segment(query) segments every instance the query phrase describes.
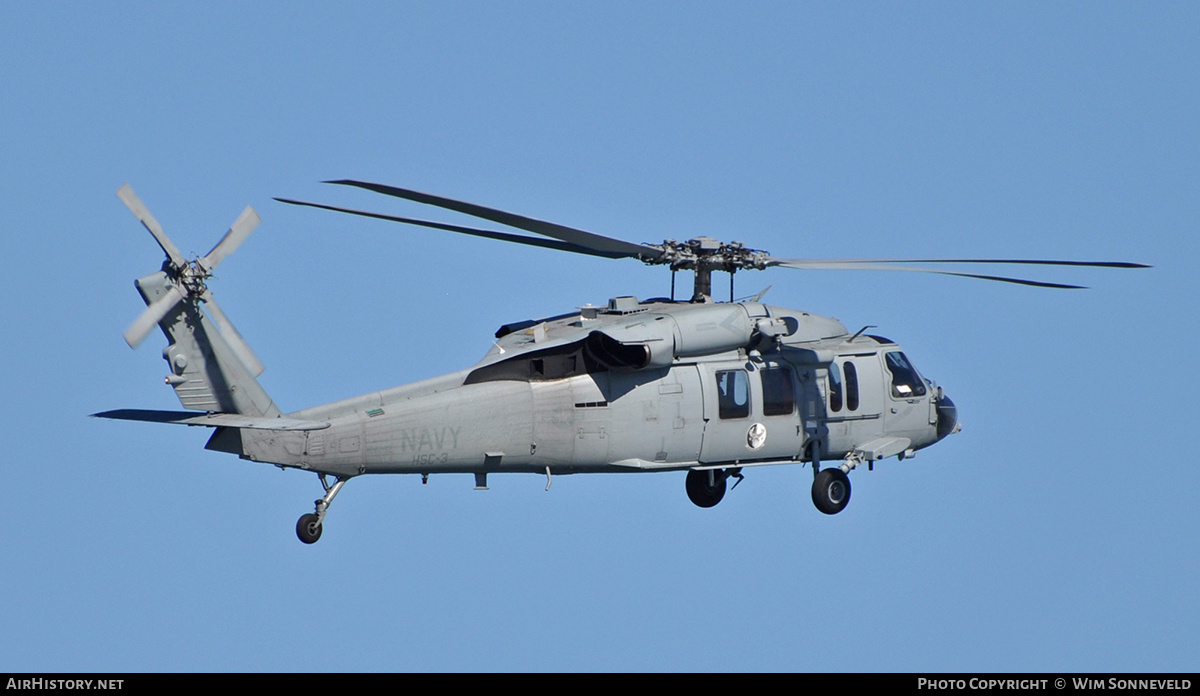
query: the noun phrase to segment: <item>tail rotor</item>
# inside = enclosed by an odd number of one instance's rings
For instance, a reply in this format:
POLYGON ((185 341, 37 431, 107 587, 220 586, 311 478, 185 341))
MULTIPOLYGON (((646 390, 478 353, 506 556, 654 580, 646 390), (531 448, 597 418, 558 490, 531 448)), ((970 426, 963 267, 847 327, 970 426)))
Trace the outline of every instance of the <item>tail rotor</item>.
POLYGON ((182 302, 189 302, 194 306, 205 305, 229 346, 255 377, 263 372, 263 365, 215 301, 206 284, 219 264, 237 249, 262 221, 252 207, 247 206, 223 237, 207 255, 188 261, 166 234, 162 227, 129 185, 125 184, 118 191, 118 196, 156 240, 167 257, 163 267, 165 291, 152 301, 147 300, 148 308, 125 330, 124 337, 131 348, 136 348, 158 324, 171 314, 182 302))

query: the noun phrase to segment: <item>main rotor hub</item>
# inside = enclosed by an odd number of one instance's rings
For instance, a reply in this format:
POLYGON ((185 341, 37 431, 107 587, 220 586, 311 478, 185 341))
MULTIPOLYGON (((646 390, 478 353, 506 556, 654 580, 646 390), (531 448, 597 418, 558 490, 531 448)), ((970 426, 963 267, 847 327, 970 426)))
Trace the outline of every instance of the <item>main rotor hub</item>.
POLYGON ((703 236, 682 242, 672 239, 664 240, 663 245, 651 245, 663 252, 659 258, 646 262, 650 264, 669 264, 672 270, 720 271, 731 272, 741 269, 764 270, 770 257, 767 252, 748 248, 740 241, 724 243, 709 237, 703 236))
POLYGON ((691 270, 694 274, 693 302, 708 301, 711 294, 711 272, 716 271, 731 273, 745 269, 764 270, 772 257, 766 251, 747 248, 741 241, 723 243, 706 235, 681 242, 671 239, 664 240, 663 245, 647 245, 662 252, 657 258, 643 261, 651 265, 668 264, 672 271, 691 270))

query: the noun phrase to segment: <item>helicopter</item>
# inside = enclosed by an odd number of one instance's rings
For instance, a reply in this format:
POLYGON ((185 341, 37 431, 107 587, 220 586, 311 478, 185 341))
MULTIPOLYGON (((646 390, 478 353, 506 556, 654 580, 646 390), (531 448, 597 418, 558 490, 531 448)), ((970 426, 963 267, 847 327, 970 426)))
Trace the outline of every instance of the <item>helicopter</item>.
POLYGON ((135 349, 157 325, 167 337, 165 383, 173 388, 185 411, 126 409, 95 413, 96 417, 213 428, 205 449, 317 474, 324 493, 295 524, 299 540, 309 545, 319 540, 330 504, 350 479, 367 474, 449 474, 474 474, 475 488, 486 490, 489 473, 543 473, 548 491, 555 475, 584 473, 685 472, 685 493, 701 509, 715 506, 744 479, 744 470, 764 465, 809 464, 813 473, 811 498, 818 511, 832 516, 844 510, 851 498, 850 472, 892 457, 903 460, 961 430, 957 406, 941 387, 921 374, 899 344, 862 328, 853 333, 836 318, 761 303, 765 291, 745 301, 733 301, 732 278, 737 271, 785 268, 923 272, 1054 289, 1078 289, 1082 286, 955 270, 936 264, 985 264, 1149 268, 1132 262, 1012 259, 792 259, 707 237, 638 244, 467 202, 371 182, 339 180, 324 183, 355 187, 455 212, 540 235, 536 237, 282 198, 280 202, 567 252, 668 266, 672 272, 672 296, 646 300, 621 295, 559 315, 502 324, 484 357, 474 366, 438 377, 291 412, 282 412, 256 379, 265 367, 217 304, 207 284, 217 266, 245 241, 261 220, 248 206, 208 254, 187 260, 127 183, 117 194, 158 243, 166 257, 160 270, 134 281, 147 307, 125 331, 125 341, 135 349), (730 273, 730 301, 715 301, 712 297, 712 272, 730 273), (692 298, 674 299, 675 272, 693 272, 692 298))

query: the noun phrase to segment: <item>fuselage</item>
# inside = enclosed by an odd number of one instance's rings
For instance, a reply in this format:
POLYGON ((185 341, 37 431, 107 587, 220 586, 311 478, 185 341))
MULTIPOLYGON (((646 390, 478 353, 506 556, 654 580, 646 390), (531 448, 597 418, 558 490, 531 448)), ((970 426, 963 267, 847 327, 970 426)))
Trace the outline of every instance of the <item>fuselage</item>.
POLYGON ((687 303, 616 298, 606 307, 586 307, 570 315, 503 326, 485 359, 470 369, 289 414, 294 419, 329 422, 329 428, 299 432, 241 431, 241 455, 250 459, 346 477, 369 473, 462 473, 529 472, 547 473, 620 472, 742 466, 854 457, 871 461, 894 455, 902 457, 939 440, 954 428, 954 405, 914 369, 898 345, 884 338, 850 333, 837 319, 755 303, 687 303))

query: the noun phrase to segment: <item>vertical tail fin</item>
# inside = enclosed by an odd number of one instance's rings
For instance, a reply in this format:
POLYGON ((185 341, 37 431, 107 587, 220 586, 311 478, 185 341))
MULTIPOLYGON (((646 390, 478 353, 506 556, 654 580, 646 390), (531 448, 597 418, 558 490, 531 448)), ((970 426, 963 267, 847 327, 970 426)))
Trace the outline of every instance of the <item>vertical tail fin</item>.
MULTIPOLYGON (((165 381, 173 387, 184 409, 272 417, 280 415, 280 411, 255 378, 264 368, 221 313, 221 322, 230 328, 223 333, 201 308, 201 301, 179 302, 158 323, 170 342, 162 354, 171 369, 165 381)), ((136 285, 148 305, 171 291, 172 285, 165 273, 161 271, 137 280, 136 285)))

